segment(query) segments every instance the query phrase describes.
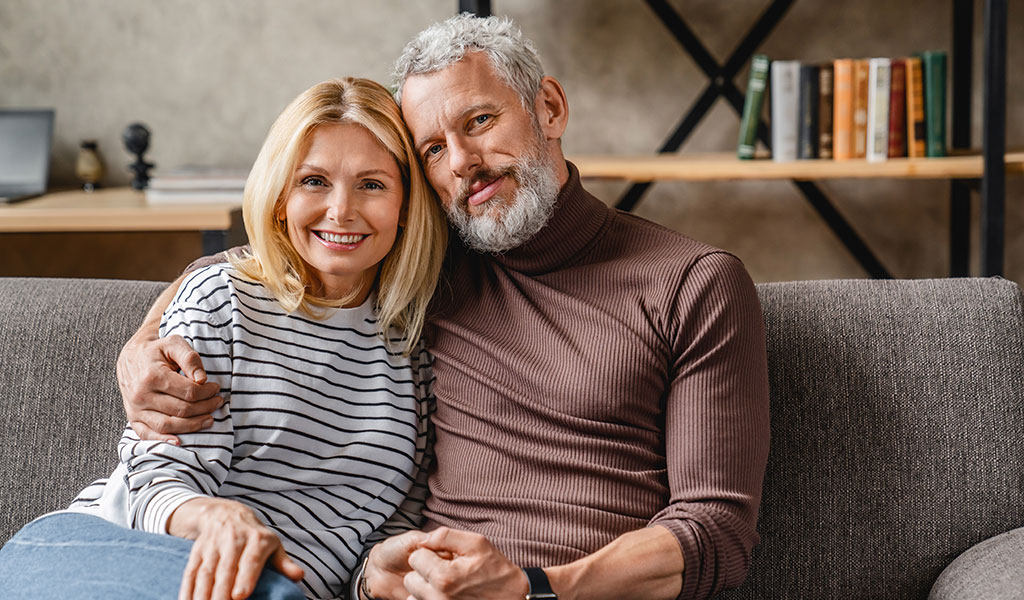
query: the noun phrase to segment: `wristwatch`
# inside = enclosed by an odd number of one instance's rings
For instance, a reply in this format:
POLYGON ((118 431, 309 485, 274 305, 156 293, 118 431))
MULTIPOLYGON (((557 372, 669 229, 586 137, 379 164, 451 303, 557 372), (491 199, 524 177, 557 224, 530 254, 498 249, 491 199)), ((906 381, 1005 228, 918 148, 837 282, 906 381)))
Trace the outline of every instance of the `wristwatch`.
POLYGON ((529 586, 529 590, 525 598, 527 600, 557 600, 558 596, 553 592, 548 579, 543 569, 534 567, 522 569, 528 578, 529 586))

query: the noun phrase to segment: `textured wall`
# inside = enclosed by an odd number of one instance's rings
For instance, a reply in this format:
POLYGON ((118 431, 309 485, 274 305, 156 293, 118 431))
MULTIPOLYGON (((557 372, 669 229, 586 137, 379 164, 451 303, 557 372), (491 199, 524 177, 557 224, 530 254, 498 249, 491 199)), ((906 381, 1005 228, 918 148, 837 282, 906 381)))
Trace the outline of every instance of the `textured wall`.
MULTIPOLYGON (((74 184, 73 164, 80 139, 96 138, 108 162, 110 186, 127 183, 129 158, 118 138, 125 125, 136 120, 147 123, 154 134, 149 159, 165 168, 191 164, 246 166, 252 161, 273 118, 299 91, 327 77, 352 74, 387 81, 391 62, 409 37, 427 24, 455 12, 456 0, 165 0, 147 3, 128 0, 0 0, 0 106, 55 106, 58 113, 53 177, 55 184, 74 184)), ((706 79, 641 0, 492 0, 494 11, 514 17, 535 41, 548 71, 562 82, 569 96, 571 119, 564 146, 567 152, 648 152, 657 148, 703 89, 706 79)), ((636 211, 667 226, 739 254, 758 281, 866 276, 792 185, 786 182, 658 183, 636 211)), ((826 0, 798 0, 761 49, 772 57, 820 61, 836 56, 901 55, 927 48, 951 48, 951 1, 928 0, 837 2, 826 0)), ((820 184, 888 268, 898 277, 935 277, 948 273, 948 182, 834 181, 820 184)), ((723 62, 769 0, 677 0, 673 3, 718 60, 723 62)), ((1024 147, 1024 89, 1018 85, 1024 40, 1024 10, 1011 5, 1009 29, 1009 146, 1024 147)), ((735 145, 739 119, 720 101, 684 146, 683 151, 732 151, 735 145)), ((1024 177, 1008 180, 1007 277, 1024 282, 1024 177)), ((981 37, 975 46, 974 144, 981 144, 981 37)), ((198 242, 174 255, 152 251, 164 272, 172 274, 198 250, 198 242)), ((592 182, 587 186, 610 203, 627 187, 620 183, 592 182)), ((31 242, 0 238, 0 252, 31 242)), ((104 273, 110 276, 134 276, 111 262, 104 273)), ((96 247, 127 242, 96 235, 96 247)), ((36 254, 61 252, 48 240, 36 254)), ((980 33, 983 19, 979 0, 975 28, 980 33)), ((735 81, 745 88, 745 71, 735 81)))

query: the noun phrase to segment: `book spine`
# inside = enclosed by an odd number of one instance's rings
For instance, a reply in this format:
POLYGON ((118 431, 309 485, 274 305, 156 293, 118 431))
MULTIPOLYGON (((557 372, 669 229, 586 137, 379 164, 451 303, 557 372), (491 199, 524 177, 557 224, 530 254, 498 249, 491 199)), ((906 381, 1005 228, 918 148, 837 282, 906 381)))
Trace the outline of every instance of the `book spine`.
POLYGON ((891 62, 889 58, 872 58, 869 62, 869 76, 866 157, 868 161, 875 162, 885 161, 888 156, 889 145, 888 141, 891 85, 890 80, 891 62))
POLYGON ((818 157, 824 159, 831 159, 833 155, 833 65, 829 63, 819 66, 819 107, 818 111, 819 125, 818 136, 819 140, 818 157))
POLYGON ((762 54, 756 54, 752 59, 748 81, 743 112, 741 119, 738 147, 738 158, 743 159, 753 159, 755 151, 757 136, 757 129, 761 119, 763 101, 769 68, 769 60, 767 56, 762 54))
POLYGON ((866 154, 867 132, 867 115, 869 84, 868 80, 869 72, 869 61, 865 59, 856 59, 854 63, 854 82, 853 115, 854 119, 853 128, 853 158, 864 158, 866 154))
POLYGON ((907 144, 908 156, 912 158, 925 157, 925 125, 923 77, 921 60, 917 57, 906 58, 906 91, 907 127, 907 144))
POLYGON ((927 51, 922 54, 922 66, 924 74, 924 88, 926 135, 926 157, 941 157, 946 155, 946 93, 947 63, 945 51, 927 51))
POLYGON ((889 142, 888 157, 902 157, 907 155, 905 129, 906 131, 906 63, 904 59, 894 59, 891 63, 890 77, 891 85, 889 107, 889 142))
POLYGON ((833 155, 835 160, 847 160, 853 158, 853 59, 836 59, 834 63, 833 116, 833 155))
POLYGON ((798 159, 818 159, 819 123, 819 69, 817 65, 811 64, 800 65, 799 78, 799 101, 798 152, 798 159))
POLYGON ((772 61, 770 69, 771 103, 772 159, 777 162, 783 162, 795 160, 797 156, 797 145, 798 129, 799 63, 795 61, 772 61))

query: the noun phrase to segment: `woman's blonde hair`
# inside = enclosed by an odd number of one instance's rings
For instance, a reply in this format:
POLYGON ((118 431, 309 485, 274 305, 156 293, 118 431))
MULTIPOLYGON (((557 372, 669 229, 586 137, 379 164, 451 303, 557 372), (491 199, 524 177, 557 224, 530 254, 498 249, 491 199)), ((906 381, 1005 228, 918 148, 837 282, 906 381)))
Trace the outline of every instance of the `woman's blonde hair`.
POLYGON ((407 354, 415 346, 423 327, 427 307, 436 287, 447 240, 447 229, 438 204, 422 173, 410 137, 392 95, 381 85, 367 79, 343 78, 322 82, 305 91, 289 104, 274 122, 246 182, 243 206, 243 216, 251 250, 239 257, 231 257, 231 263, 245 276, 263 283, 288 313, 300 309, 315 317, 319 311, 313 307, 338 307, 351 302, 355 296, 331 301, 313 294, 317 280, 289 240, 285 222, 277 218, 288 197, 297 164, 312 132, 321 125, 341 123, 362 125, 386 148, 398 164, 405 193, 405 226, 400 229, 394 245, 382 262, 377 278, 378 331, 388 345, 400 340, 402 350, 407 354), (401 340, 390 339, 388 332, 393 326, 403 333, 401 340))

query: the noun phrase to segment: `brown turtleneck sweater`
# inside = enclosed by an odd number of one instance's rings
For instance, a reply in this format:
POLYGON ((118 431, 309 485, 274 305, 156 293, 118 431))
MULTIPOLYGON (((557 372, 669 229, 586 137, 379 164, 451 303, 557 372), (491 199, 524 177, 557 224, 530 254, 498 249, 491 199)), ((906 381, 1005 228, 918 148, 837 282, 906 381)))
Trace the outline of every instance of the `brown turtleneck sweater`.
POLYGON ((426 515, 430 523, 484 534, 515 563, 529 567, 563 564, 594 552, 621 534, 655 524, 677 536, 686 563, 681 598, 705 597, 741 583, 749 565, 769 441, 768 384, 762 314, 753 284, 738 259, 638 217, 608 208, 582 188, 576 168, 570 164, 570 179, 560 194, 553 218, 539 234, 521 247, 496 257, 469 252, 453 243, 448 273, 440 285, 428 341, 435 358, 437 409, 435 417, 437 468, 431 477, 426 515))

